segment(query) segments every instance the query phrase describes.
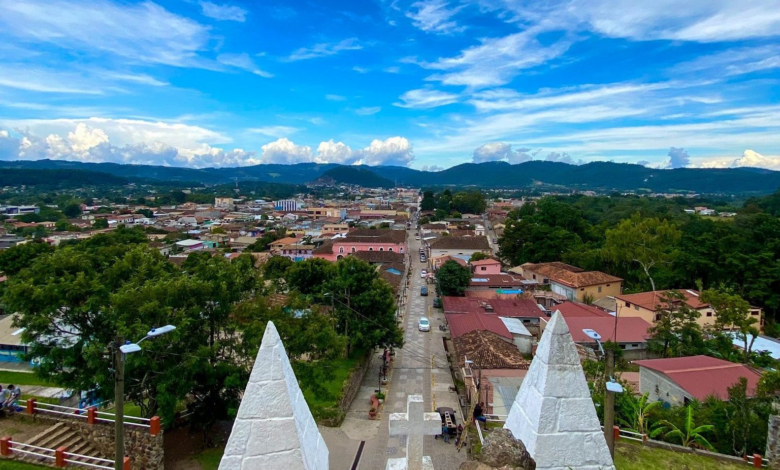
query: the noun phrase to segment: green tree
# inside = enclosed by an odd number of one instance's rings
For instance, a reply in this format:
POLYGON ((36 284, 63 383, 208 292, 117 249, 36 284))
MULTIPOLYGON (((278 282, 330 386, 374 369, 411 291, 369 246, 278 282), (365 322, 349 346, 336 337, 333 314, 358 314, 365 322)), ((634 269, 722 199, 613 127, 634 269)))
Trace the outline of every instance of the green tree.
POLYGON ((430 211, 435 209, 436 204, 433 191, 426 191, 423 193, 423 197, 420 204, 420 211, 430 211))
POLYGON ((470 257, 469 262, 473 262, 488 259, 491 257, 483 252, 476 252, 470 257))
POLYGON ((334 306, 337 319, 337 331, 348 338, 347 355, 352 349, 367 350, 377 347, 400 347, 403 343, 403 334, 396 321, 396 300, 391 287, 387 282, 380 278, 375 268, 362 260, 351 256, 340 259, 335 265, 335 273, 323 290, 323 302, 334 306))
POLYGON ((67 205, 62 209, 62 213, 69 218, 75 218, 81 215, 82 213, 81 207, 79 203, 74 202, 67 205))
POLYGON ((23 269, 31 266, 34 260, 43 255, 48 255, 55 251, 54 247, 44 242, 30 242, 23 244, 14 246, 10 248, 0 251, 0 271, 10 276, 14 276, 23 269))
POLYGON ((664 439, 668 440, 672 439, 677 440, 685 447, 696 447, 713 451, 713 447, 708 440, 704 437, 704 433, 714 430, 714 425, 707 425, 695 426, 693 406, 687 405, 686 414, 684 425, 682 429, 679 428, 674 424, 666 420, 660 421, 658 426, 651 432, 651 437, 663 436, 664 439))
POLYGON ((681 231, 672 223, 667 220, 660 220, 656 218, 644 218, 637 212, 630 218, 619 223, 617 227, 606 231, 606 240, 603 250, 605 259, 617 263, 635 263, 639 265, 650 282, 652 290, 656 291, 656 286, 652 272, 654 268, 668 263, 672 260, 674 248, 681 236, 681 231))
POLYGON ((700 312, 688 306, 684 295, 677 291, 669 290, 659 294, 655 312, 656 317, 653 326, 649 329, 648 350, 659 354, 663 357, 698 354, 704 346, 700 327, 696 321, 700 316, 700 312), (687 352, 691 354, 681 354, 687 352))
POLYGON ((620 401, 621 406, 619 422, 623 426, 640 434, 648 434, 650 429, 649 421, 651 416, 661 407, 662 401, 649 401, 649 393, 644 393, 641 397, 637 397, 631 393, 627 393, 620 401))
POLYGON ((94 220, 92 224, 92 228, 99 229, 105 229, 109 227, 109 223, 107 219, 105 218, 98 218, 94 220))
POLYGON ((263 266, 263 273, 265 278, 269 280, 274 280, 286 277, 287 270, 295 264, 288 257, 280 256, 272 256, 263 266))
POLYGON ((709 303, 715 312, 716 316, 716 328, 720 330, 726 329, 731 331, 735 331, 744 344, 744 349, 743 362, 748 363, 755 339, 759 336, 759 332, 756 326, 758 319, 751 317, 750 312, 751 308, 749 303, 736 294, 718 290, 709 289, 701 293, 701 302, 709 303))
POLYGON ((294 264, 288 268, 284 277, 290 289, 294 289, 305 295, 321 293, 326 283, 330 281, 334 274, 334 264, 326 260, 318 258, 311 258, 294 264))
POLYGON ((472 276, 471 271, 466 267, 461 265, 454 261, 450 260, 441 265, 436 274, 436 278, 438 282, 438 286, 442 296, 463 296, 472 276))

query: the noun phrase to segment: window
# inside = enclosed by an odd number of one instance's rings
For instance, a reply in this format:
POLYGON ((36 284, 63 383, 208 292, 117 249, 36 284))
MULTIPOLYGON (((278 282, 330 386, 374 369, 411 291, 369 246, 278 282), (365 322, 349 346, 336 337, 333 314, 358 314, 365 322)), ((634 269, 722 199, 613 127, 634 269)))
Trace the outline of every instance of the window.
POLYGON ((356 252, 356 248, 355 247, 351 247, 351 253, 355 253, 356 252))
POLYGON ((710 311, 708 311, 706 315, 708 317, 712 317, 712 312, 710 311))
POLYGON ((598 293, 601 293, 602 292, 602 288, 600 285, 598 288, 598 293))
POLYGON ((373 248, 374 247, 369 247, 369 251, 374 251, 373 248))
POLYGON ((662 314, 659 313, 655 315, 655 321, 660 321, 662 317, 662 314))
POLYGON ((583 291, 586 289, 582 288, 579 290, 583 291))
POLYGON ((393 252, 394 251, 392 247, 391 246, 388 250, 388 251, 393 252))
POLYGON ((638 343, 634 343, 630 346, 635 347, 639 347, 639 344, 638 343))
POLYGON ((635 305, 634 308, 636 311, 639 311, 640 309, 638 305, 635 305))
POLYGON ((759 312, 757 311, 751 311, 751 315, 754 316, 758 316, 759 314, 759 312))
POLYGON ((630 302, 625 302, 625 306, 627 307, 631 307, 631 306, 630 302))
MULTIPOLYGON (((339 253, 344 253, 344 247, 339 247, 339 253)), ((353 251, 354 253, 354 248, 353 251)))
POLYGON ((534 281, 537 277, 536 274, 534 274, 533 277, 534 281))
POLYGON ((482 266, 484 267, 481 267, 481 271, 486 271, 486 267, 482 266))

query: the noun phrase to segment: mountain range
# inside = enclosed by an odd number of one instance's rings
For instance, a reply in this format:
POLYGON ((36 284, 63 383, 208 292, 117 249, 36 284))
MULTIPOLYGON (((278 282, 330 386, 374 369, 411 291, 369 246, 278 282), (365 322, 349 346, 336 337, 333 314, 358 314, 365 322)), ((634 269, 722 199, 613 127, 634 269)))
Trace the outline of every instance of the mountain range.
POLYGON ((231 168, 214 168, 198 169, 144 165, 127 165, 112 163, 87 163, 57 160, 0 162, 0 168, 44 170, 83 170, 99 172, 125 178, 138 178, 165 181, 190 181, 205 184, 217 184, 243 180, 265 181, 279 183, 302 184, 315 182, 342 183, 371 187, 389 187, 395 184, 417 187, 446 186, 513 189, 622 191, 633 190, 647 190, 655 192, 686 192, 729 194, 765 194, 780 189, 780 172, 755 168, 705 169, 652 169, 641 165, 607 162, 595 162, 582 165, 573 165, 557 162, 531 161, 513 165, 504 162, 468 163, 437 172, 422 171, 399 166, 361 167, 327 164, 305 163, 291 165, 271 164, 231 168))

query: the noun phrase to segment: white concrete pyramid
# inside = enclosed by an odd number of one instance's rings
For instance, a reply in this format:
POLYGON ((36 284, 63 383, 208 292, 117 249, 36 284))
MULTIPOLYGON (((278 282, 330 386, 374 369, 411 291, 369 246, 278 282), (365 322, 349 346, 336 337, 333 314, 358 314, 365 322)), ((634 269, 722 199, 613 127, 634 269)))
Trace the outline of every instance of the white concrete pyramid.
POLYGON ((515 437, 523 442, 536 463, 537 470, 615 470, 589 391, 576 348, 561 312, 556 312, 544 331, 535 356, 513 404, 505 424, 515 437))
POLYGON ((272 469, 295 470, 327 470, 329 452, 305 401, 278 333, 272 322, 268 322, 261 345, 220 465, 218 470, 260 470, 272 469))

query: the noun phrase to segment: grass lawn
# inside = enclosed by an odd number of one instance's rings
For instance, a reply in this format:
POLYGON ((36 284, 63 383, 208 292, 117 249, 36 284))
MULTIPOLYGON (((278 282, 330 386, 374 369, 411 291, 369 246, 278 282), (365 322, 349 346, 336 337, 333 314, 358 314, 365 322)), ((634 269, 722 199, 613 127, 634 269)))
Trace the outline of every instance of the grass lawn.
POLYGON ((626 442, 619 442, 616 448, 615 464, 616 470, 659 470, 682 469, 702 469, 735 470, 748 468, 748 465, 738 465, 726 463, 715 459, 704 457, 699 455, 679 453, 661 449, 646 447, 638 443, 626 442))
POLYGON ((317 420, 331 418, 337 411, 336 409, 342 397, 342 391, 345 383, 349 376, 351 370, 357 366, 360 361, 366 354, 362 352, 354 352, 350 358, 340 359, 323 364, 324 367, 332 368, 333 372, 332 379, 321 385, 329 392, 330 397, 319 396, 312 391, 305 388, 302 390, 307 403, 316 421, 317 420))
POLYGON ((195 454, 195 458, 200 464, 202 470, 217 470, 224 451, 224 448, 215 448, 206 450, 196 455, 195 454))
MULTIPOLYGON (((124 415, 127 416, 139 417, 143 417, 141 410, 139 406, 133 403, 126 402, 124 406, 124 415)), ((105 410, 100 410, 105 412, 114 413, 115 410, 114 407, 110 407, 105 410)))
POLYGON ((46 468, 52 468, 50 467, 42 466, 19 462, 13 460, 0 457, 0 469, 7 470, 40 470, 46 468))
POLYGON ((9 384, 21 385, 44 386, 56 386, 56 385, 41 379, 31 372, 0 371, 0 383, 5 387, 9 384))

